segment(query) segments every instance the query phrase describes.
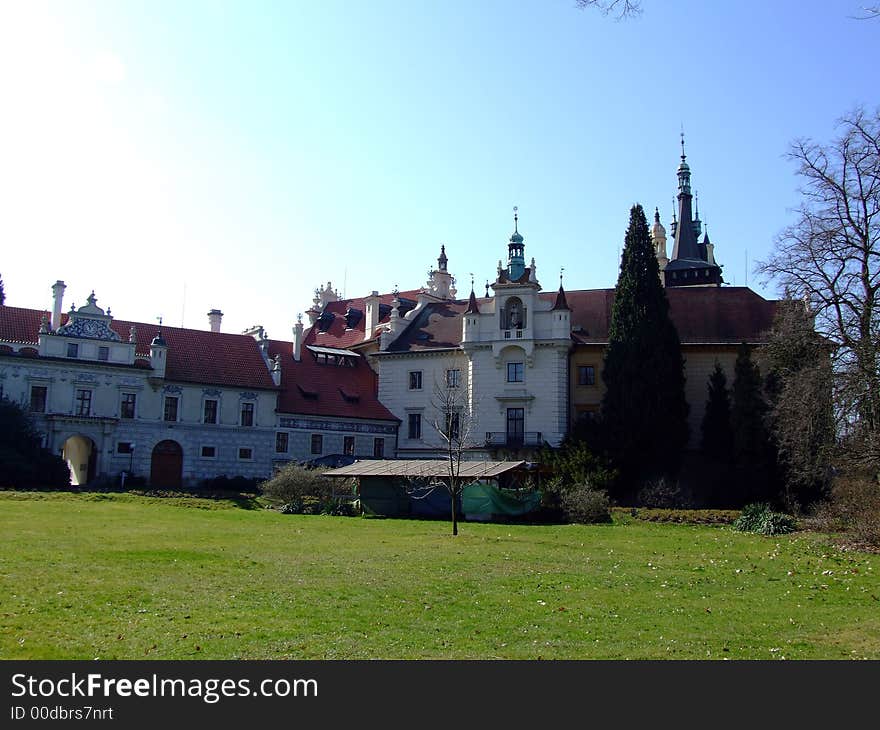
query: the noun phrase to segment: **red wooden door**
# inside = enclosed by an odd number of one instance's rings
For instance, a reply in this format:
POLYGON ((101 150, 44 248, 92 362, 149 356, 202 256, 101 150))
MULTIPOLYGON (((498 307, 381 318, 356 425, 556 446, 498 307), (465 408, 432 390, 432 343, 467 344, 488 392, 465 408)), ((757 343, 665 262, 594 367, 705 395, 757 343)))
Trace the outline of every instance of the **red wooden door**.
POLYGON ((151 458, 151 473, 150 484, 155 487, 180 487, 182 483, 183 452, 181 446, 173 440, 163 440, 154 447, 151 458))

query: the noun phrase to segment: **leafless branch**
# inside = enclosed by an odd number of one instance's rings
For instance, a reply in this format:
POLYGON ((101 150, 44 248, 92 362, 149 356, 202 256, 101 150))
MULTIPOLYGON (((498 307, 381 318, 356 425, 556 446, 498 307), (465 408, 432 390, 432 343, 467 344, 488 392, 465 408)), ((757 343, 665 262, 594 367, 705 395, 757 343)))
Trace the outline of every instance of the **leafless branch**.
POLYGON ((598 9, 602 14, 607 16, 611 15, 617 20, 622 20, 637 17, 642 13, 642 5, 641 0, 576 0, 576 6, 581 9, 592 8, 598 9))

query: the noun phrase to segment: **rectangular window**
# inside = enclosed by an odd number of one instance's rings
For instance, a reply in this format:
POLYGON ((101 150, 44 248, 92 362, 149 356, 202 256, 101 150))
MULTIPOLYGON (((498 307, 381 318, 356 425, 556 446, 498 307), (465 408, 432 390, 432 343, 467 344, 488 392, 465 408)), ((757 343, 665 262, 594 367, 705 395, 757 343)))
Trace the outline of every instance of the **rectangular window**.
POLYGON ((518 446, 523 444, 524 438, 524 408, 511 408, 507 410, 507 444, 511 446, 518 446))
POLYGON ((448 413, 446 416, 446 435, 450 440, 454 441, 459 438, 460 428, 460 413, 448 413))
POLYGON ((67 343, 67 357, 72 358, 78 358, 78 344, 74 343, 67 343))
POLYGON ((316 455, 322 454, 323 450, 323 439, 322 435, 318 434, 311 434, 311 454, 316 455))
POLYGON ((591 365, 580 365, 578 368, 578 384, 582 386, 590 386, 595 385, 595 368, 591 365))
POLYGON ((373 453, 373 457, 377 459, 384 458, 384 438, 374 438, 373 453))
POLYGON ((410 371, 409 374, 409 389, 414 390, 422 390, 422 371, 410 371))
POLYGON ((131 419, 135 418, 136 393, 123 393, 121 397, 120 412, 120 418, 131 419))
POLYGON ((289 441, 289 436, 287 432, 276 432, 276 453, 287 453, 288 449, 289 441))
POLYGON ((98 361, 109 361, 109 347, 105 346, 99 346, 98 351, 98 361))
POLYGON ((460 381, 460 369, 448 369, 446 372, 446 384, 448 388, 455 388, 459 387, 460 381))
POLYGON ((246 427, 253 426, 254 418, 254 403, 241 403, 241 412, 240 425, 246 427))
POLYGON ((132 442, 118 442, 117 445, 117 450, 116 450, 118 454, 129 454, 133 453, 132 442))
POLYGON ((81 416, 89 416, 91 411, 91 405, 92 391, 85 389, 77 389, 76 394, 76 415, 81 416))
POLYGON ((408 439, 421 439, 421 414, 416 413, 408 414, 408 439))
POLYGON ((218 400, 204 400, 204 424, 217 424, 218 404, 218 400))
POLYGON ((507 382, 513 383, 514 382, 523 382, 523 362, 512 362, 507 364, 507 382))
POLYGON ((239 448, 238 452, 238 456, 239 460, 252 460, 253 456, 253 450, 250 448, 239 448))
POLYGON ((36 413, 43 413, 46 411, 47 393, 47 386, 32 386, 30 393, 30 411, 36 413))
POLYGON ((345 436, 343 446, 343 453, 346 455, 353 456, 355 451, 355 436, 345 436))
POLYGON ((201 458, 216 458, 216 447, 212 446, 201 446, 201 458))
POLYGON ((166 396, 164 400, 164 421, 175 422, 178 420, 178 398, 174 396, 166 396))

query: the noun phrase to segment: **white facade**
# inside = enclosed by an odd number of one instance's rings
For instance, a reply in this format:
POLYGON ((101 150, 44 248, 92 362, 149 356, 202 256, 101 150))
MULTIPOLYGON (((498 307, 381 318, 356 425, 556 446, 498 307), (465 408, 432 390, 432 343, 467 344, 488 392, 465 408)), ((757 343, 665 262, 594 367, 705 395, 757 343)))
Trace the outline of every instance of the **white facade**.
MULTIPOLYGON (((436 455, 444 443, 431 422, 442 422, 442 409, 438 405, 437 390, 446 388, 448 370, 460 370, 460 388, 465 389, 473 422, 469 442, 471 455, 476 458, 560 444, 568 429, 568 368, 571 339, 570 312, 562 299, 554 303, 541 296, 533 258, 529 268, 522 265, 523 239, 517 232, 511 237, 509 265, 504 270, 499 263, 498 279, 492 286, 495 295, 477 305, 473 292, 466 311, 453 301, 429 304, 420 322, 417 312, 409 325, 431 341, 432 323, 453 317, 460 323, 454 348, 424 346, 394 319, 382 337, 381 351, 373 355, 379 378, 379 399, 401 422, 398 452, 402 458, 436 455)), ((446 260, 442 251, 444 273, 446 260)))

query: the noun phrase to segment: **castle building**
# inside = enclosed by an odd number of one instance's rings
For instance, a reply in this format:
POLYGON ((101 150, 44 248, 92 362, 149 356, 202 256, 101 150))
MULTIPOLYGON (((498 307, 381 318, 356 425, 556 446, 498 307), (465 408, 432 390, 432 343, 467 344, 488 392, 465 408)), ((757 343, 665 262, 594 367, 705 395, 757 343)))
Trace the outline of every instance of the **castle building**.
MULTIPOLYGON (((342 300, 330 282, 316 290, 305 323, 298 316, 290 341, 271 339, 260 325, 239 334, 222 333, 222 311, 211 309, 207 331, 118 320, 98 306, 94 291, 84 306, 62 313, 65 283, 55 282, 51 311, 0 305, 0 396, 18 401, 30 410, 48 448, 67 459, 75 485, 118 479, 122 472, 143 476, 156 486, 194 485, 219 475, 268 478, 273 469, 290 461, 328 463, 340 458, 433 458, 445 453, 442 431, 465 428, 458 416, 469 415, 466 458, 530 458, 542 446, 557 446, 577 423, 598 413, 604 390, 601 376, 615 289, 570 290, 543 291, 534 257, 528 262, 515 208, 514 228, 485 297, 458 298, 445 244, 423 287, 342 300)), ((772 323, 777 304, 744 287, 722 286, 721 267, 698 215, 682 141, 672 255, 668 258, 666 232, 656 210, 651 235, 684 357, 691 447, 698 445, 709 374, 718 360, 730 377, 740 343, 762 344, 772 323)))
POLYGON ((223 475, 267 478, 275 465, 345 453, 359 456, 394 455, 398 421, 376 399, 375 373, 361 361, 329 356, 318 348, 302 348, 302 322, 293 327, 294 342, 270 340, 261 326, 238 335, 220 332, 222 312, 211 309, 209 331, 121 321, 99 307, 93 292, 86 305, 62 315, 63 281, 54 285, 51 312, 0 305, 0 394, 25 405, 44 437, 45 446, 68 461, 73 485, 118 480, 122 472, 146 477, 153 486, 178 487, 223 475))

